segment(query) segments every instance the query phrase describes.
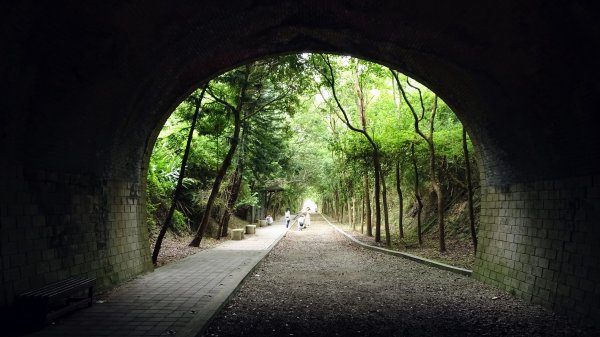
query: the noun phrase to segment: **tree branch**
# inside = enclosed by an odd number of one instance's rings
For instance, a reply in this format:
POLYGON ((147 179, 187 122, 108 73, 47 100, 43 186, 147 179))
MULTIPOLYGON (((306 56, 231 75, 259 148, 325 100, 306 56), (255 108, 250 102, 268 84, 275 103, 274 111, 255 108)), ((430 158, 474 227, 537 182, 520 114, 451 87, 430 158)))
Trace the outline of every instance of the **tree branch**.
MULTIPOLYGON (((419 125, 420 120, 412 104, 407 97, 406 93, 403 87, 402 86, 398 76, 397 73, 390 69, 391 72, 397 84, 397 86, 400 91, 412 114, 414 121, 414 127, 416 132, 428 143, 430 143, 430 139, 420 130, 419 125)), ((422 96, 420 96, 421 102, 421 104, 423 104, 422 100, 422 96)))

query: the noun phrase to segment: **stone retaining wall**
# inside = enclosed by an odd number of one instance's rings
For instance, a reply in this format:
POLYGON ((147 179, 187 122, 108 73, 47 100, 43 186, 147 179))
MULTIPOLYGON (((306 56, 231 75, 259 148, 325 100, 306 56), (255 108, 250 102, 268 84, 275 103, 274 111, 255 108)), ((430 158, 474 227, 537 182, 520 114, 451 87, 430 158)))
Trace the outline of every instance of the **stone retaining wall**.
POLYGON ((600 322, 600 175, 531 183, 482 187, 482 194, 478 252, 473 276, 482 281, 493 284, 522 298, 585 321, 600 322))
POLYGON ((0 167, 0 199, 0 282, 3 290, 0 294, 0 308, 12 302, 14 295, 25 290, 72 276, 97 277, 99 288, 107 288, 143 272, 152 270, 147 231, 143 223, 144 209, 138 184, 119 181, 100 179, 80 174, 68 174, 37 170, 25 170, 18 165, 0 167))

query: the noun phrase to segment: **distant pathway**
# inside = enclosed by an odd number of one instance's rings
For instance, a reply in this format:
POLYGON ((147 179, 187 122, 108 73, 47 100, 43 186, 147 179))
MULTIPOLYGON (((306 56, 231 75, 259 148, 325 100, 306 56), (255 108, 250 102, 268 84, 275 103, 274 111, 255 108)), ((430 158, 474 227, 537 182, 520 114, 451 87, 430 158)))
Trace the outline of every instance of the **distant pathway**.
POLYGON ((464 276, 426 266, 404 259, 357 247, 321 219, 319 215, 312 215, 312 227, 298 232, 294 227, 245 282, 237 294, 206 330, 205 336, 483 336, 593 336, 595 331, 580 331, 563 319, 540 307, 527 304, 501 291, 464 276))

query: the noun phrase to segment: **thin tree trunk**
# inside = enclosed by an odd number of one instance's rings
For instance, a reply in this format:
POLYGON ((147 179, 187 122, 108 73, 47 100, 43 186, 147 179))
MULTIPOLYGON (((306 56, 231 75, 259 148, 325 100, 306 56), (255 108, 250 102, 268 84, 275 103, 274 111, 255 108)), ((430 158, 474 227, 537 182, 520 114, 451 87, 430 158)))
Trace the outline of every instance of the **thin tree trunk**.
POLYGON ((211 193, 207 202, 206 208, 199 228, 189 246, 197 247, 199 246, 207 227, 213 205, 226 172, 232 161, 232 159, 237 147, 237 140, 239 136, 240 123, 239 112, 236 112, 234 133, 232 138, 232 142, 229 150, 218 172, 212 187, 211 193))
POLYGON ((365 215, 365 214, 365 197, 361 198, 361 234, 364 234, 365 215))
POLYGON ((351 227, 353 223, 352 215, 351 198, 350 196, 347 196, 346 200, 347 206, 348 222, 351 227))
POLYGON ((212 188, 201 223, 192 241, 189 245, 195 247, 199 246, 208 225, 210 214, 221 184, 224 177, 227 171, 230 166, 239 142, 241 127, 241 112, 248 83, 248 79, 250 71, 250 65, 247 65, 245 82, 240 91, 239 97, 237 105, 233 110, 234 120, 234 131, 231 140, 231 144, 227 154, 218 172, 214 182, 212 188))
POLYGON ((335 81, 335 75, 328 56, 320 55, 328 68, 328 74, 322 73, 331 88, 332 94, 338 108, 343 116, 343 121, 350 130, 363 134, 363 135, 371 145, 373 149, 373 156, 375 188, 375 214, 376 232, 375 241, 380 243, 381 219, 380 196, 380 183, 379 179, 380 163, 379 153, 377 145, 366 130, 366 106, 358 78, 358 74, 356 77, 357 98, 357 107, 361 118, 362 130, 353 126, 347 113, 337 96, 335 81))
POLYGON ((467 185, 469 214, 470 230, 475 253, 477 250, 477 239, 475 225, 475 220, 473 200, 473 191, 471 177, 471 169, 468 150, 467 143, 467 134, 465 129, 463 126, 462 134, 462 138, 463 150, 465 159, 466 175, 467 185))
POLYGON ((387 190, 385 180, 385 174, 381 171, 380 171, 382 191, 383 212, 384 218, 384 228, 386 236, 386 246, 390 247, 391 245, 391 236, 390 231, 388 211, 387 196, 387 190))
MULTIPOLYGON (((367 138, 373 149, 374 181, 374 190, 375 199, 374 197, 375 207, 375 242, 381 242, 381 202, 380 198, 381 190, 381 180, 380 171, 381 173, 380 154, 378 148, 372 138, 368 135, 367 131, 366 104, 364 94, 359 79, 358 70, 354 73, 356 74, 354 83, 357 96, 357 105, 359 112, 362 130, 363 135, 367 138)), ((387 226, 389 227, 389 222, 387 226)))
POLYGON ((171 205, 166 218, 157 237, 152 256, 152 261, 155 265, 161 248, 162 242, 167 231, 171 227, 172 221, 172 217, 176 207, 177 200, 179 199, 182 189, 183 180, 191 146, 191 144, 196 123, 200 112, 201 104, 203 98, 208 84, 206 84, 201 93, 196 105, 185 148, 178 179, 171 205))
POLYGON ((403 195, 401 187, 400 161, 399 158, 396 162, 396 188, 398 196, 399 210, 398 224, 399 226, 399 238, 403 238, 404 237, 403 226, 403 195))
POLYGON ((237 200, 241 189, 242 177, 239 166, 235 170, 233 174, 233 180, 232 184, 230 188, 230 193, 226 205, 225 210, 221 219, 219 227, 219 238, 224 237, 228 235, 228 225, 235 203, 237 200))
POLYGON ((340 221, 343 225, 344 222, 345 208, 344 196, 343 193, 341 193, 339 202, 340 214, 340 221))
POLYGON ((422 245, 421 213, 422 211, 422 202, 419 191, 419 175, 414 148, 414 142, 411 146, 412 162, 414 171, 415 179, 415 184, 414 188, 415 198, 417 201, 417 229, 418 239, 419 245, 422 245))
POLYGON ((364 195, 366 214, 366 220, 367 236, 371 237, 373 236, 372 229, 372 219, 371 208, 370 191, 368 175, 368 171, 365 171, 364 178, 364 195))
POLYGON ((375 192, 374 190, 375 198, 375 242, 381 242, 381 202, 380 198, 381 188, 380 175, 378 174, 381 169, 379 158, 379 153, 373 142, 372 144, 375 148, 374 152, 375 180, 374 178, 375 184, 374 183, 375 192))
POLYGON ((444 211, 445 203, 445 197, 438 174, 438 171, 436 167, 436 157, 433 136, 434 128, 434 124, 437 108, 437 96, 434 97, 434 105, 432 111, 430 123, 430 130, 428 144, 430 156, 430 173, 432 181, 432 184, 437 196, 437 209, 438 217, 439 239, 439 252, 446 252, 445 237, 445 209, 444 211))
POLYGON ((445 230, 444 207, 444 196, 436 167, 436 159, 433 133, 434 135, 434 125, 437 108, 437 94, 434 98, 429 128, 429 135, 425 135, 421 130, 419 124, 424 117, 425 113, 424 102, 420 89, 410 84, 407 78, 407 84, 417 91, 419 95, 421 110, 421 117, 418 116, 414 108, 408 99, 396 73, 392 71, 392 73, 397 83, 397 85, 413 116, 414 122, 414 128, 416 133, 425 140, 428 146, 430 157, 430 174, 433 188, 436 194, 437 200, 438 225, 439 231, 439 251, 444 253, 446 249, 445 242, 445 230))
POLYGON ((339 222, 340 220, 340 218, 339 213, 340 215, 339 208, 339 194, 337 186, 334 190, 334 191, 333 210, 335 219, 339 222))
POLYGON ((354 232, 356 229, 356 211, 355 213, 356 199, 354 193, 352 196, 352 227, 354 232))

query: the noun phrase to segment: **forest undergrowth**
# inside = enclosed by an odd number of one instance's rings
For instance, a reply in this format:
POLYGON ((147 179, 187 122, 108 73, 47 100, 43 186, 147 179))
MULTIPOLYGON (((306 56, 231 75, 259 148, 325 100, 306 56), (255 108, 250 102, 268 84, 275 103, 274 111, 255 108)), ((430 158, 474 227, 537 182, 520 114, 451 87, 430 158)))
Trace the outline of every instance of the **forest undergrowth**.
MULTIPOLYGON (((423 243, 419 246, 416 231, 416 218, 410 215, 416 213, 411 209, 405 211, 407 215, 404 219, 404 238, 400 239, 397 218, 391 222, 391 247, 387 247, 384 239, 380 243, 375 242, 374 236, 368 236, 364 224, 362 232, 359 220, 354 226, 349 223, 347 216, 336 225, 358 240, 367 244, 408 253, 457 267, 473 270, 475 259, 473 244, 469 235, 469 228, 466 208, 467 204, 466 200, 460 199, 449 205, 446 215, 447 225, 446 244, 448 249, 444 252, 439 252, 438 233, 435 222, 435 200, 431 199, 424 202, 423 213, 423 223, 429 225, 424 228, 422 239, 423 243)), ((391 214, 398 214, 397 204, 390 209, 391 214)))
MULTIPOLYGON (((189 245, 194 236, 193 230, 186 230, 174 231, 172 230, 168 231, 162 243, 160 253, 155 267, 159 267, 180 260, 186 257, 197 253, 204 250, 213 248, 229 240, 229 236, 225 236, 218 239, 214 237, 206 237, 198 248, 189 245)), ((248 222, 233 215, 229 222, 231 229, 239 228, 243 228, 248 222)), ((153 247, 156 240, 156 234, 150 236, 150 246, 153 247)))

